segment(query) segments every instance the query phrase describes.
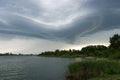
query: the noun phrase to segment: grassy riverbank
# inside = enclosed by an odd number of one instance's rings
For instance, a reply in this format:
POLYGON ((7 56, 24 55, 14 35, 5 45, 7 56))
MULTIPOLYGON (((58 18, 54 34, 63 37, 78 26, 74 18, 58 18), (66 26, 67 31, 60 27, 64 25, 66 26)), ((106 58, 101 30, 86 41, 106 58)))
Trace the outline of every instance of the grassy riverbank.
POLYGON ((110 75, 102 77, 98 77, 90 79, 88 80, 120 80, 120 74, 115 74, 117 75, 110 75))
POLYGON ((113 79, 111 78, 113 77, 117 78, 112 80, 116 80, 118 78, 120 79, 118 76, 114 76, 116 75, 120 75, 120 62, 116 61, 102 60, 100 60, 96 61, 98 60, 94 60, 92 61, 83 61, 79 62, 71 63, 68 67, 67 75, 66 76, 67 80, 90 80, 88 79, 93 80, 103 80, 109 78, 109 80, 113 79), (108 77, 109 76, 111 77, 108 77))

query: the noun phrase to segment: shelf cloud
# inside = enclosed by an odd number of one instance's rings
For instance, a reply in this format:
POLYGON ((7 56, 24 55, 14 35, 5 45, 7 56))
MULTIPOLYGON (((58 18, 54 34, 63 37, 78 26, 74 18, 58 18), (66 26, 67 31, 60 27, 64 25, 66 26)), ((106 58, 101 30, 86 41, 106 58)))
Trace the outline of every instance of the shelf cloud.
POLYGON ((88 44, 88 42, 94 45, 94 41, 91 39, 95 39, 97 44, 103 44, 107 45, 108 43, 107 41, 109 37, 116 33, 120 33, 120 4, 119 6, 120 1, 118 0, 59 0, 61 1, 55 0, 26 0, 28 1, 22 0, 0 0, 0 42, 2 45, 0 49, 0 52, 10 52, 33 53, 37 53, 42 51, 60 49, 64 49, 75 48, 75 50, 78 45, 80 49, 81 47, 88 44), (103 36, 102 39, 98 38, 97 35, 102 36, 103 36), (104 37, 103 33, 104 34, 108 34, 108 37, 104 37), (17 44, 13 46, 13 49, 9 48, 14 44, 17 44), (18 42, 25 43, 22 45, 18 42), (29 43, 30 44, 34 45, 30 47, 29 43), (84 43, 81 41, 85 41, 84 43), (24 46, 24 48, 22 47, 20 46, 24 46), (36 51, 36 47, 38 48, 36 51), (50 46, 46 46, 49 45, 50 43, 50 46), (28 40, 29 44, 27 42, 28 40), (38 44, 40 45, 35 45, 38 44))

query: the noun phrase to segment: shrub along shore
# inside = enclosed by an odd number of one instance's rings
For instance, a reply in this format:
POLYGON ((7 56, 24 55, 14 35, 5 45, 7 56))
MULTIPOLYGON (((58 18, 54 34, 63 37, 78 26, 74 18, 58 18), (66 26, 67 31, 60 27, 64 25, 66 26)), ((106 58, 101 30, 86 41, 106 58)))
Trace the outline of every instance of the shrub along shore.
POLYGON ((119 62, 120 58, 120 35, 116 34, 114 36, 110 38, 110 43, 109 47, 104 47, 104 46, 100 48, 100 45, 99 47, 89 46, 82 49, 81 52, 84 56, 88 56, 99 57, 103 58, 101 57, 107 58, 107 60, 98 60, 84 61, 71 63, 68 67, 68 70, 66 75, 66 79, 69 80, 120 80, 120 60, 119 62))
POLYGON ((68 69, 66 75, 66 79, 69 80, 104 80, 105 77, 106 80, 120 80, 120 62, 116 61, 104 60, 97 60, 87 61, 88 60, 84 61, 71 63, 68 67, 68 69), (114 77, 114 79, 112 77, 116 75, 119 75, 119 77, 117 76, 118 77, 114 77), (107 79, 108 78, 110 79, 107 79))

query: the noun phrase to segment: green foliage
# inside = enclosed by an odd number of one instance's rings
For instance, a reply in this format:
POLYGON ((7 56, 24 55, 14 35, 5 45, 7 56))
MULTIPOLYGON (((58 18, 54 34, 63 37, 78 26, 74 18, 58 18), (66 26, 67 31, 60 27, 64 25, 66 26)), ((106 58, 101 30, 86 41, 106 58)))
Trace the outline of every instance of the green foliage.
POLYGON ((96 46, 88 46, 81 49, 83 50, 70 50, 72 49, 68 50, 63 50, 59 51, 61 50, 52 51, 44 52, 38 55, 39 56, 50 56, 53 57, 51 56, 56 57, 84 57, 82 56, 86 57, 84 56, 90 56, 101 57, 105 56, 106 58, 108 55, 109 54, 104 54, 104 53, 107 49, 107 47, 102 45, 98 45, 96 46))
POLYGON ((106 46, 100 45, 96 45, 98 46, 89 46, 85 47, 80 50, 70 50, 72 49, 68 50, 60 50, 52 51, 44 52, 38 55, 39 56, 56 57, 72 57, 70 58, 77 57, 92 57, 103 58, 116 59, 120 59, 120 51, 112 48, 107 48, 106 46))
POLYGON ((88 79, 91 80, 120 80, 120 74, 116 75, 110 75, 103 77, 99 77, 88 79))
POLYGON ((105 54, 105 53, 107 49, 107 47, 102 45, 98 45, 96 46, 88 46, 81 49, 81 55, 90 56, 101 57, 105 56, 103 57, 109 56, 105 54))
POLYGON ((119 49, 120 51, 120 35, 119 34, 115 34, 112 38, 111 36, 109 43, 110 41, 110 48, 117 49, 119 49))
POLYGON ((112 54, 111 52, 111 55, 108 57, 111 59, 118 59, 119 61, 120 57, 120 51, 118 50, 114 50, 112 54))
POLYGON ((106 75, 120 74, 120 63, 115 61, 101 60, 99 61, 85 61, 77 62, 73 63, 68 66, 68 70, 66 78, 69 80, 86 80, 90 78, 97 77, 102 77, 106 75))
POLYGON ((53 57, 79 57, 80 55, 80 51, 78 50, 73 50, 69 49, 71 50, 60 50, 62 51, 58 50, 52 51, 44 52, 38 55, 39 56, 47 56, 50 57, 48 56, 53 57))

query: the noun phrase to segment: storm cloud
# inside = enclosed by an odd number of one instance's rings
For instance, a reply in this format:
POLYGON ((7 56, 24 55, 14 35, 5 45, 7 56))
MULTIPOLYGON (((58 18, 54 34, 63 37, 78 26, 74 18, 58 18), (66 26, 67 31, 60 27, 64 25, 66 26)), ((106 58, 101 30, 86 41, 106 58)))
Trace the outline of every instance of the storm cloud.
POLYGON ((119 6, 120 1, 118 0, 59 0, 61 1, 55 0, 26 0, 28 1, 22 0, 0 0, 0 40, 1 44, 5 44, 4 49, 0 49, 1 52, 9 51, 14 52, 14 51, 27 53, 31 51, 27 51, 29 50, 33 51, 35 53, 47 50, 62 49, 74 48, 76 46, 82 47, 82 45, 94 44, 94 38, 96 42, 95 44, 103 44, 107 45, 108 43, 107 41, 109 37, 116 33, 120 33, 120 4, 119 6), (14 48, 13 50, 9 49, 8 48, 8 47, 14 45, 12 44, 19 44, 19 41, 25 43, 22 45, 17 45, 12 47, 17 47, 22 50, 19 50, 14 48), (34 45, 34 46, 30 47, 29 48, 27 41, 34 45), (36 52, 33 50, 37 47, 38 48, 36 52), (51 46, 45 46, 51 44, 52 48, 49 47, 51 46), (103 37, 97 38, 98 35, 103 37), (45 47, 41 49, 40 49, 43 45, 45 47), (19 47, 24 46, 24 49, 19 47), (14 41, 15 39, 16 43, 14 43, 13 39, 14 41), (39 46, 37 45, 35 44, 39 44, 39 46), (26 46, 23 45, 26 44, 26 46))

